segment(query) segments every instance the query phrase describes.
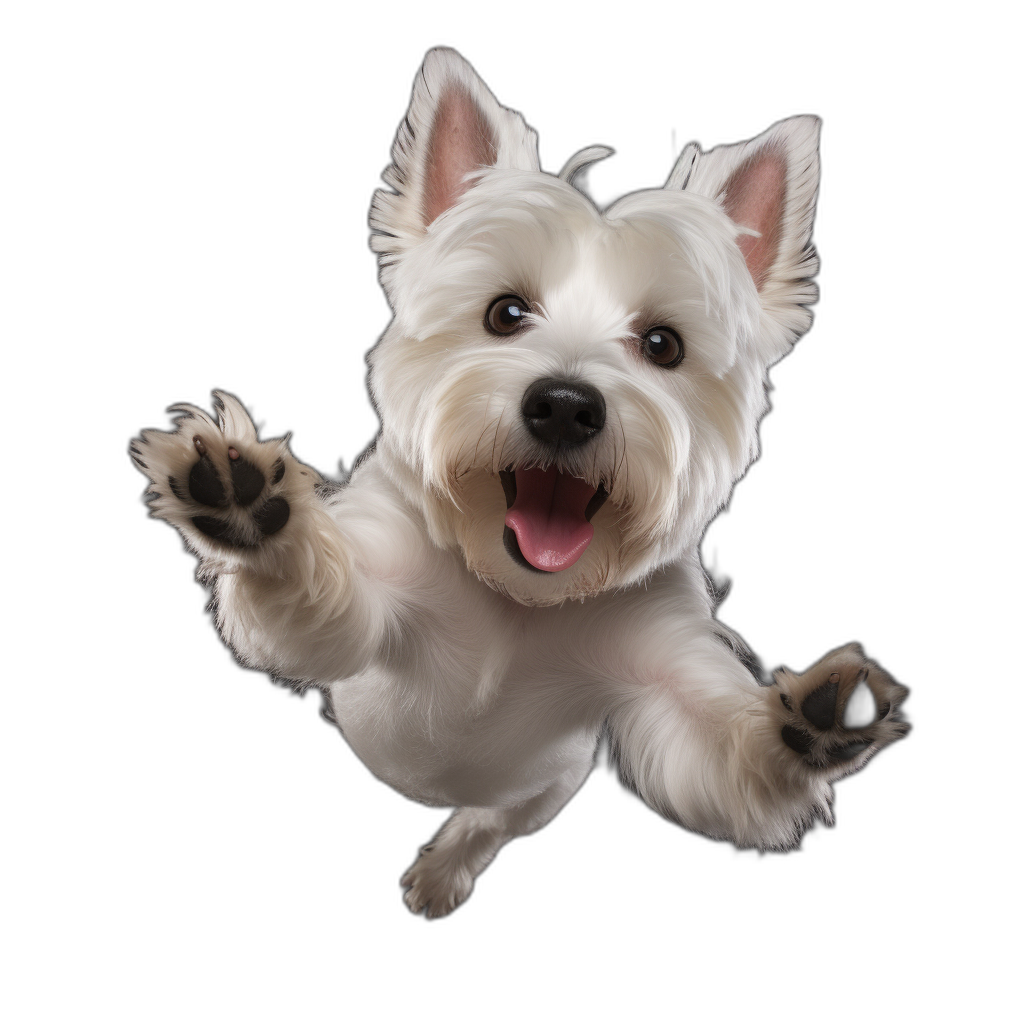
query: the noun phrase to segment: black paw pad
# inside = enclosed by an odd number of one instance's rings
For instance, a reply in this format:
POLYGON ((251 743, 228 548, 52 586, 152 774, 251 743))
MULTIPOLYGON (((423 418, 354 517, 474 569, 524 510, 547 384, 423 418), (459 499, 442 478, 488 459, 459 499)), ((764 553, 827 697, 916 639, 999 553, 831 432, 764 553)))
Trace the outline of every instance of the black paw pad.
POLYGON ((248 546, 240 538, 236 537, 230 523, 210 516, 196 516, 191 519, 192 524, 201 532, 208 537, 235 546, 248 546))
POLYGON ((237 504, 244 507, 253 503, 259 496, 263 489, 265 482, 263 474, 257 467, 242 456, 230 460, 230 467, 234 497, 237 504))
POLYGON ((788 710, 792 711, 792 703, 790 697, 786 694, 780 692, 779 696, 782 703, 784 707, 788 710))
POLYGON ((281 497, 273 497, 259 509, 253 513, 253 521, 264 536, 269 536, 276 533, 284 527, 290 517, 290 507, 287 501, 281 497))
POLYGON ((213 507, 224 507, 226 495, 225 489, 209 457, 204 454, 192 468, 189 475, 188 488, 191 497, 198 503, 213 507))
POLYGON ((274 467, 275 472, 272 481, 272 483, 276 485, 282 480, 285 473, 285 464, 282 459, 278 459, 274 467))
POLYGON ((827 755, 830 760, 836 762, 843 762, 851 760, 859 754, 866 750, 871 746, 871 742, 855 742, 828 751, 827 755))
POLYGON ((871 724, 878 709, 874 700, 874 694, 867 684, 865 676, 853 689, 843 711, 843 724, 849 729, 862 729, 871 724))
POLYGON ((801 711, 804 717, 821 731, 828 731, 834 726, 839 685, 837 673, 832 674, 837 677, 820 686, 805 698, 801 705, 801 711))
POLYGON ((791 749, 800 754, 806 753, 811 747, 814 740, 808 733, 788 725, 782 728, 781 735, 783 742, 791 749))

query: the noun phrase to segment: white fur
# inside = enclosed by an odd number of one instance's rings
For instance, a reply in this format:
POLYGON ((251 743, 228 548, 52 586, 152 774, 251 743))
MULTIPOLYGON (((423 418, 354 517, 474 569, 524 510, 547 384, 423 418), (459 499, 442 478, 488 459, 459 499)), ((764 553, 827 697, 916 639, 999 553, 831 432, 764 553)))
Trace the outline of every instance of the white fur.
MULTIPOLYGON (((817 177, 817 119, 783 121, 759 140, 706 153, 688 145, 664 189, 633 193, 601 212, 573 183, 585 165, 610 153, 600 146, 581 151, 557 177, 540 171, 535 134, 517 114, 502 107, 457 53, 428 53, 384 178, 395 191, 377 192, 370 220, 394 319, 371 356, 371 389, 384 426, 375 447, 343 487, 323 496, 313 488, 319 478, 288 455, 285 441, 259 443, 241 404, 225 395, 220 424, 190 406, 174 433, 145 431, 137 454, 155 488, 154 513, 178 527, 197 551, 215 588, 218 626, 237 654, 252 666, 323 689, 348 742, 376 775, 418 801, 460 808, 405 878, 411 909, 445 914, 467 896, 474 878, 506 840, 544 825, 583 782, 605 729, 624 777, 653 808, 688 827, 762 849, 791 847, 814 817, 829 820, 830 782, 862 765, 887 737, 845 764, 813 768, 780 741, 780 728, 791 720, 775 686, 761 686, 736 656, 734 638, 717 623, 698 556, 699 539, 757 453, 757 424, 766 410, 766 371, 809 325, 816 262, 809 244, 817 177), (606 487, 611 497, 594 518, 595 539, 574 567, 557 573, 532 573, 511 560, 501 541, 506 506, 498 471, 551 462, 524 425, 519 409, 526 387, 542 376, 577 378, 600 390, 608 404, 607 426, 592 443, 558 454, 558 468, 606 487), (279 489, 293 509, 286 527, 254 548, 232 549, 209 539, 191 525, 198 507, 172 493, 167 478, 187 479, 197 429, 217 465, 226 470, 228 445, 239 443, 266 472, 282 454, 288 461, 279 489), (728 175, 767 140, 786 154, 788 189, 776 263, 759 293, 736 240, 751 228, 731 222, 718 198, 728 175), (451 87, 471 97, 496 153, 494 164, 470 174, 460 199, 428 225, 423 215, 437 103, 451 87), (482 328, 492 298, 513 292, 531 303, 528 329, 497 339, 482 328), (685 359, 669 371, 641 357, 638 332, 666 323, 684 337, 685 359)), ((807 677, 785 676, 794 695, 807 688, 807 677)))

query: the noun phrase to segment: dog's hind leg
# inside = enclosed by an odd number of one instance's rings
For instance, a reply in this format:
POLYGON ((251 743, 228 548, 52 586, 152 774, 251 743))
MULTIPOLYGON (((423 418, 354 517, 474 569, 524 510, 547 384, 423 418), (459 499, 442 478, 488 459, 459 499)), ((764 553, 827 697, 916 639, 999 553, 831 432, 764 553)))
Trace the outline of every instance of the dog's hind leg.
POLYGON ((577 791, 591 769, 593 761, 582 761, 569 769, 544 791, 521 804, 510 807, 464 807, 455 811, 431 841, 420 850, 417 860, 402 878, 401 884, 406 887, 405 902, 414 913, 425 911, 427 917, 434 918, 448 915, 469 897, 476 878, 494 858, 500 848, 513 838, 537 831, 551 820, 577 791))

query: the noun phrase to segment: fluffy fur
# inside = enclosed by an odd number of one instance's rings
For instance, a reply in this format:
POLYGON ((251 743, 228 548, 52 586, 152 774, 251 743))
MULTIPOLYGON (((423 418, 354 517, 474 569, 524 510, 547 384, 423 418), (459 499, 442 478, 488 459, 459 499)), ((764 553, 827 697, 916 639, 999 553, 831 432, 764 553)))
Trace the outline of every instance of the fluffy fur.
POLYGON ((376 443, 342 487, 328 487, 279 440, 261 442, 240 402, 218 393, 219 419, 183 405, 174 432, 144 431, 132 454, 152 483, 152 513, 179 528, 215 589, 218 628, 245 663, 323 690, 347 741, 375 774, 415 800, 459 808, 404 878, 410 908, 436 916, 455 908, 502 843, 544 825, 585 780, 604 732, 626 782, 654 809, 688 828, 762 849, 792 847, 814 817, 830 821, 831 783, 907 730, 897 711, 906 692, 853 644, 829 655, 801 676, 782 669, 771 683, 756 677, 742 642, 717 622, 697 550, 701 536, 757 453, 757 425, 766 410, 767 371, 809 326, 817 261, 809 241, 818 179, 817 118, 791 117, 752 141, 704 152, 687 145, 663 188, 632 193, 601 211, 576 185, 587 164, 611 152, 598 146, 582 151, 555 177, 540 170, 536 134, 518 114, 501 106, 465 61, 451 50, 433 50, 425 61, 371 211, 372 243, 395 318, 371 355, 370 388, 383 425, 376 443), (501 472, 553 467, 608 495, 592 519, 593 538, 577 562, 559 571, 539 571, 511 554, 504 531, 508 499, 501 472), (583 384, 601 394, 603 425, 584 444, 540 441, 523 410, 526 391, 543 378, 583 384), (683 361, 669 368, 644 357, 644 337, 654 327, 671 327, 683 340, 683 361), (529 312, 507 338, 487 333, 483 320, 493 300, 517 295, 529 312))

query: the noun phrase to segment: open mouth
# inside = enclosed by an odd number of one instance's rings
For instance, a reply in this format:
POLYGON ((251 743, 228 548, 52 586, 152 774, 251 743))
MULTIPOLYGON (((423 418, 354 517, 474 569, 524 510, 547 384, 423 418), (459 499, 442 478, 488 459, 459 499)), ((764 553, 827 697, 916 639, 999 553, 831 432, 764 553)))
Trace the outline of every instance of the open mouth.
POLYGON ((582 555, 593 538, 594 529, 590 521, 607 499, 608 494, 603 484, 596 487, 551 467, 547 469, 510 469, 501 471, 500 476, 507 503, 504 534, 504 545, 510 556, 523 567, 545 572, 559 572, 572 566, 582 555))

